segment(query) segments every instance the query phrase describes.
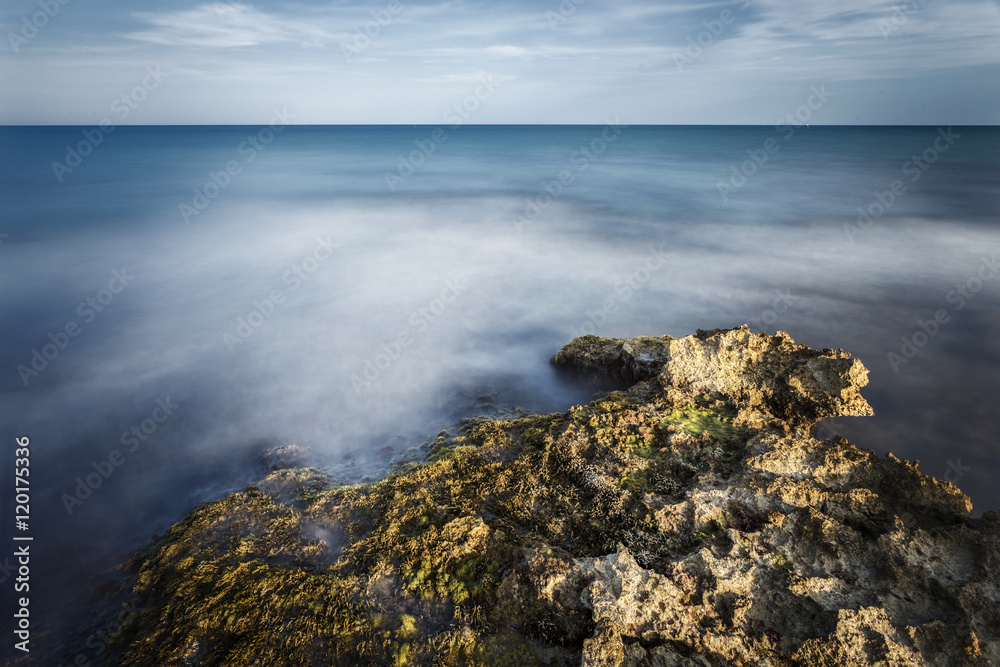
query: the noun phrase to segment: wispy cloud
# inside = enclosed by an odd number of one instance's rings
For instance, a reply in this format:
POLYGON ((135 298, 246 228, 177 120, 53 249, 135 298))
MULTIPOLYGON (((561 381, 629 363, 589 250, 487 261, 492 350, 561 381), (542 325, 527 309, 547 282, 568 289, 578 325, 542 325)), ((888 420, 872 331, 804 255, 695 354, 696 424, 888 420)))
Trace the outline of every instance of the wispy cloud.
MULTIPOLYGON (((1000 74, 1000 4, 995 0, 795 0, 589 0, 580 3, 556 0, 401 0, 388 18, 389 1, 334 0, 316 4, 270 0, 189 0, 190 4, 121 14, 117 0, 91 0, 72 12, 64 12, 19 54, 0 53, 0 96, 7 100, 0 117, 24 123, 33 112, 84 121, 132 82, 140 63, 161 62, 175 73, 158 106, 149 105, 149 113, 162 112, 165 118, 184 108, 183 122, 226 118, 250 105, 269 110, 275 101, 318 110, 305 122, 436 122, 460 86, 474 86, 481 71, 509 84, 481 112, 482 122, 599 122, 606 114, 628 114, 630 122, 768 122, 815 83, 838 83, 837 96, 822 122, 951 122, 1000 120, 1000 89, 983 84, 1000 74), (680 69, 674 57, 698 39, 704 52, 680 69), (367 46, 348 61, 342 55, 343 44, 367 46), (546 15, 554 11, 561 19, 553 23, 546 15), (720 32, 717 20, 731 17, 720 32)), ((22 20, 19 14, 6 21, 15 28, 22 20)))
POLYGON ((149 12, 138 12, 134 14, 135 19, 152 26, 148 29, 125 33, 125 37, 134 40, 175 47, 196 47, 218 49, 255 46, 270 43, 289 42, 307 46, 315 46, 334 40, 332 35, 307 21, 289 19, 264 12, 244 4, 226 4, 219 2, 187 10, 157 13, 149 12))
POLYGON ((928 71, 1000 62, 997 35, 1000 28, 1000 8, 991 0, 967 0, 947 3, 931 1, 903 5, 895 0, 848 0, 834 4, 821 0, 802 0, 792 9, 782 0, 758 0, 754 4, 755 13, 751 19, 737 23, 730 39, 723 39, 715 50, 720 65, 738 69, 756 68, 771 69, 795 78, 835 80, 860 80, 910 76, 928 71))
POLYGON ((510 81, 517 77, 510 75, 499 75, 490 73, 483 70, 479 70, 475 72, 455 73, 442 74, 433 77, 419 78, 414 80, 423 83, 434 83, 449 84, 453 83, 470 84, 480 83, 485 77, 493 81, 510 81))

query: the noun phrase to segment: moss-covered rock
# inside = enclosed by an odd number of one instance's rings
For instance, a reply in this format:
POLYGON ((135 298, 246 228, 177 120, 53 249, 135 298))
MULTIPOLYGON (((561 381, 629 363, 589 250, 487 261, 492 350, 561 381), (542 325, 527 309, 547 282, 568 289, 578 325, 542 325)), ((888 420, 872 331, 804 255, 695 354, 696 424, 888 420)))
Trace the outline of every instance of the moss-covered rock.
POLYGON ((402 465, 378 483, 346 486, 314 468, 277 470, 243 491, 197 508, 150 551, 134 581, 134 605, 115 638, 114 665, 597 665, 988 664, 1000 661, 997 515, 971 519, 968 500, 953 485, 928 478, 903 460, 878 458, 841 440, 816 441, 807 428, 825 415, 870 413, 858 390, 865 382, 865 368, 841 352, 807 350, 786 336, 752 335, 745 329, 701 333, 684 339, 646 338, 611 341, 590 336, 571 342, 554 360, 581 370, 636 382, 627 392, 613 392, 562 414, 464 421, 457 434, 442 433, 426 447, 427 461, 402 465))

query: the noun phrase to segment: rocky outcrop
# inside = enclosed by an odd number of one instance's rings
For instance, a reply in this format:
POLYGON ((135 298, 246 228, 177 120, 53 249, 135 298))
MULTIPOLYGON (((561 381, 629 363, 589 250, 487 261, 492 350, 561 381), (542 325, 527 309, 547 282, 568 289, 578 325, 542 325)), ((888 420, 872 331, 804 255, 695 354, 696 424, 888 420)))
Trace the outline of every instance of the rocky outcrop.
POLYGON ((757 335, 743 328, 724 331, 698 331, 696 335, 679 339, 661 338, 602 339, 592 335, 579 338, 564 347, 553 359, 554 364, 631 382, 657 379, 660 388, 672 388, 689 393, 709 393, 728 397, 739 410, 745 423, 759 425, 761 419, 775 418, 791 426, 810 425, 822 419, 835 416, 866 416, 874 413, 859 392, 867 383, 867 368, 841 350, 816 351, 795 343, 787 333, 780 331, 774 337, 757 335))
POLYGON ((427 461, 402 465, 377 484, 346 484, 317 469, 277 470, 244 491, 196 509, 151 551, 133 582, 136 612, 128 613, 115 640, 115 665, 503 664, 508 665, 1000 665, 1000 517, 994 511, 973 519, 969 500, 954 485, 923 475, 915 465, 889 455, 884 460, 841 439, 819 440, 809 433, 816 421, 831 416, 872 414, 861 394, 868 371, 842 351, 817 351, 795 344, 787 334, 753 334, 744 328, 679 338, 575 339, 555 356, 554 364, 632 384, 561 414, 464 421, 457 435, 443 434, 423 448, 427 461))

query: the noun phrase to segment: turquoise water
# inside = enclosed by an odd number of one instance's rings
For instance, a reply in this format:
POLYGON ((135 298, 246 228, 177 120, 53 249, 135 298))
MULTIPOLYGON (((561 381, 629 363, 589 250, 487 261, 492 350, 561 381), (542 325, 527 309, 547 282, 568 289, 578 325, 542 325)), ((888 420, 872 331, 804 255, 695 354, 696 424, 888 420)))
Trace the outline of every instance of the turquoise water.
POLYGON ((875 418, 839 420, 825 429, 879 452, 920 460, 923 471, 957 482, 981 511, 1000 507, 995 406, 1000 390, 1000 276, 990 268, 1000 247, 1000 130, 993 128, 608 127, 124 127, 106 135, 92 128, 0 128, 0 314, 0 420, 6 442, 25 434, 32 438, 32 526, 38 550, 38 593, 56 644, 67 641, 56 599, 84 603, 117 562, 202 500, 215 497, 253 477, 261 450, 281 441, 310 447, 319 463, 378 469, 368 455, 390 443, 398 452, 475 410, 476 395, 533 410, 562 410, 588 395, 554 375, 547 359, 574 335, 676 335, 748 323, 757 331, 785 330, 805 345, 847 349, 869 367, 875 418))

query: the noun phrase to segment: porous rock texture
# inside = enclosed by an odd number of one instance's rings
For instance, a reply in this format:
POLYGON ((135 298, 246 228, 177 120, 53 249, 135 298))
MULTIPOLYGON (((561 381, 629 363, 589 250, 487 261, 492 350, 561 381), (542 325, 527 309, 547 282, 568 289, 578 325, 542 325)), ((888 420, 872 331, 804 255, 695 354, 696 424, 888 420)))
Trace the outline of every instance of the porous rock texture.
POLYGON ((654 665, 658 666, 753 665, 1000 665, 1000 517, 995 511, 973 519, 970 501, 954 485, 923 475, 914 464, 862 450, 840 438, 820 440, 810 434, 818 419, 872 413, 859 390, 868 382, 865 366, 840 350, 817 351, 798 345, 786 334, 754 334, 745 327, 679 338, 575 339, 552 359, 559 366, 632 384, 561 414, 465 420, 456 435, 443 433, 425 447, 426 462, 402 464, 376 484, 345 484, 319 469, 280 469, 238 494, 198 507, 146 554, 140 571, 129 580, 136 611, 125 613, 109 659, 121 665, 654 665))

